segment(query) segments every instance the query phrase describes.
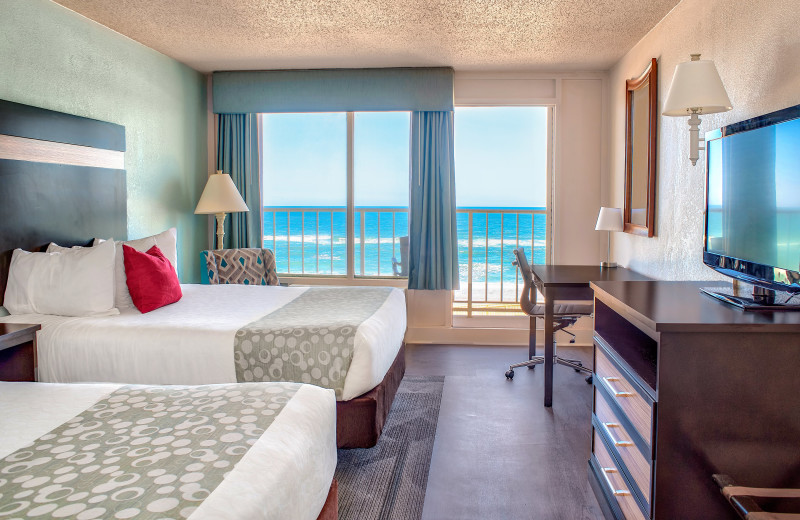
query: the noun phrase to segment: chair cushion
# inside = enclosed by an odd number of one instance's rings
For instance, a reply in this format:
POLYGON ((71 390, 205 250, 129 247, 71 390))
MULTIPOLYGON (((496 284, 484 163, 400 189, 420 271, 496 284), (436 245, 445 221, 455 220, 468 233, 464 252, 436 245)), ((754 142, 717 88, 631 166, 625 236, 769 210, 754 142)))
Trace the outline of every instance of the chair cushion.
MULTIPOLYGON (((589 303, 559 303, 557 301, 554 305, 554 316, 575 315, 591 315, 593 312, 593 305, 589 303)), ((534 308, 533 315, 544 316, 545 308, 544 304, 537 304, 534 308)))
POLYGON ((239 248, 222 250, 204 251, 202 255, 205 260, 205 272, 209 284, 234 284, 257 285, 278 285, 279 281, 275 267, 275 262, 273 252, 267 249, 251 248, 239 248))

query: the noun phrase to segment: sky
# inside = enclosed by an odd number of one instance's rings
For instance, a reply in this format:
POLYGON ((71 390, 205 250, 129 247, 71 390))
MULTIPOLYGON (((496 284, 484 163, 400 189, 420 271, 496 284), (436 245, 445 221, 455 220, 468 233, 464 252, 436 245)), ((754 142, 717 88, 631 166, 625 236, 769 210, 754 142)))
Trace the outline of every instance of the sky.
MULTIPOLYGON (((775 170, 758 169, 745 171, 753 177, 753 188, 758 188, 758 176, 775 176, 776 206, 780 208, 797 208, 800 204, 797 197, 800 192, 800 125, 800 118, 774 126, 775 148, 766 152, 775 155, 775 170)), ((735 134, 716 142, 710 142, 708 147, 709 173, 709 205, 719 207, 722 203, 723 183, 721 177, 723 173, 723 149, 722 142, 727 141, 727 146, 735 146, 740 150, 756 150, 764 152, 759 139, 766 130, 753 130, 735 134)), ((759 154, 751 157, 759 164, 768 165, 759 154)))
MULTIPOLYGON (((546 202, 547 109, 543 107, 516 107, 466 108, 458 107, 455 113, 456 196, 458 207, 544 207, 546 202)), ((265 206, 346 206, 347 126, 345 113, 263 114, 263 202, 265 206)), ((408 191, 410 112, 361 112, 354 115, 354 177, 356 206, 408 206, 408 191)))

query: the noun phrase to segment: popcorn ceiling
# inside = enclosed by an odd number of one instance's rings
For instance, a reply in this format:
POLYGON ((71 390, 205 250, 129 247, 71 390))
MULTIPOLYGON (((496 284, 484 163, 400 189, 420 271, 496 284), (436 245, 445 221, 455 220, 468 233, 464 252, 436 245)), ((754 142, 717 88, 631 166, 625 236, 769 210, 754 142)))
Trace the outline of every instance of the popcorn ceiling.
POLYGON ((608 70, 677 4, 680 0, 353 0, 54 0, 60 4, 202 72, 222 70, 428 66, 451 66, 460 71, 532 71, 608 70))

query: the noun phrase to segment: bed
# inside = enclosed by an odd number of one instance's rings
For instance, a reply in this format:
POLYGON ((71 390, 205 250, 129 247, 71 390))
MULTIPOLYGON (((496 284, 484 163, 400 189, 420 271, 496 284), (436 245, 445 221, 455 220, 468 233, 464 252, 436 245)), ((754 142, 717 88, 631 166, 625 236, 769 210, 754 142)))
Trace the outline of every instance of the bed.
MULTIPOLYGON (((38 337, 39 376, 45 382, 109 382, 151 384, 202 384, 279 379, 314 383, 334 388, 337 394, 337 440, 339 447, 370 447, 376 443, 405 369, 403 338, 406 318, 403 292, 387 288, 386 302, 354 332, 351 364, 344 377, 325 383, 326 373, 314 378, 313 367, 307 367, 308 382, 302 373, 289 374, 287 369, 273 379, 269 366, 242 368, 240 375, 235 370, 247 357, 234 351, 237 332, 276 310, 311 297, 311 288, 181 285, 184 296, 179 302, 144 315, 123 311, 119 316, 75 319, 55 316, 22 314, 0 320, 43 324, 38 337)), ((0 305, 5 290, 13 250, 42 251, 52 241, 62 246, 89 245, 96 237, 127 237, 127 200, 124 164, 125 128, 121 126, 0 100, 0 138, 14 140, 14 155, 6 156, 0 148, 0 218, 8 232, 0 234, 0 305), (59 142, 72 154, 78 148, 81 156, 66 155, 59 142)))
MULTIPOLYGON (((241 368, 241 350, 236 351, 237 337, 251 322, 257 322, 259 332, 270 325, 277 312, 295 305, 312 313, 293 317, 310 324, 312 332, 320 329, 312 324, 327 323, 306 300, 318 300, 335 289, 324 288, 233 285, 205 285, 183 284, 181 301, 145 314, 129 309, 118 315, 95 317, 72 317, 32 314, 17 315, 0 318, 0 322, 42 324, 37 340, 39 381, 57 383, 92 382, 121 382, 139 384, 204 384, 255 381, 295 381, 333 388, 337 396, 339 447, 367 447, 375 444, 404 370, 403 336, 406 328, 404 294, 398 289, 382 289, 376 300, 377 310, 361 323, 354 335, 349 368, 345 371, 331 365, 306 366, 310 355, 294 356, 302 351, 286 342, 276 357, 267 349, 261 355, 274 358, 250 370, 241 368)), ((350 298, 359 288, 342 288, 341 296, 350 298)), ((336 347, 336 337, 332 342, 333 352, 347 351, 347 345, 336 347)), ((332 334, 316 334, 321 344, 332 334)), ((311 361, 322 358, 326 352, 319 352, 311 361)))
POLYGON ((337 517, 336 485, 333 476, 336 464, 334 396, 331 390, 295 383, 256 383, 195 386, 148 386, 105 384, 0 383, 0 516, 11 518, 41 516, 81 518, 189 518, 333 520, 337 517))

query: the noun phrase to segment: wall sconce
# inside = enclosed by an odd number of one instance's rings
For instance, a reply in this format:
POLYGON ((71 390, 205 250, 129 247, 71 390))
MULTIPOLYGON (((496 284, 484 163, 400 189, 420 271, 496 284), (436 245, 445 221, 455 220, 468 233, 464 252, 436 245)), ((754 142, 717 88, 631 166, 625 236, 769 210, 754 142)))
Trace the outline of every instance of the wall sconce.
POLYGON ((709 114, 732 110, 732 106, 713 61, 709 60, 700 60, 700 54, 691 54, 691 61, 678 64, 675 71, 662 114, 666 116, 690 116, 688 122, 690 129, 690 160, 694 166, 699 158, 700 141, 705 139, 699 136, 700 114, 709 114))

